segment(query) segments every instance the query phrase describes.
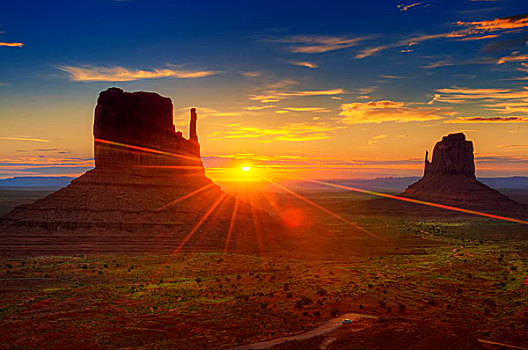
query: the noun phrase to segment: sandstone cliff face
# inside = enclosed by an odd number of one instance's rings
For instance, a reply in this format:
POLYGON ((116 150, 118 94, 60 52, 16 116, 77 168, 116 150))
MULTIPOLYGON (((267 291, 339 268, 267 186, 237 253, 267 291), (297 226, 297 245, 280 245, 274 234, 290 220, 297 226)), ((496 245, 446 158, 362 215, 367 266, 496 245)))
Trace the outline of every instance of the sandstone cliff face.
POLYGON ((461 133, 445 135, 441 141, 436 144, 433 150, 432 162, 428 161, 426 152, 424 175, 432 174, 451 175, 462 175, 470 177, 475 177, 475 169, 473 151, 473 143, 465 139, 465 135, 461 133))
POLYGON ((129 93, 117 88, 110 88, 100 94, 95 111, 93 131, 94 135, 94 154, 96 167, 165 166, 179 167, 188 171, 194 167, 198 170, 203 167, 200 157, 200 146, 198 142, 196 131, 196 123, 197 117, 195 108, 191 110, 190 139, 184 139, 181 132, 176 132, 173 122, 173 108, 171 100, 154 93, 142 92, 129 93))
POLYGON ((475 168, 472 142, 465 139, 465 135, 461 133, 447 135, 435 145, 431 162, 429 162, 426 155, 423 178, 408 187, 401 196, 438 203, 487 210, 494 210, 500 207, 509 207, 520 206, 506 196, 478 181, 475 176, 475 168))

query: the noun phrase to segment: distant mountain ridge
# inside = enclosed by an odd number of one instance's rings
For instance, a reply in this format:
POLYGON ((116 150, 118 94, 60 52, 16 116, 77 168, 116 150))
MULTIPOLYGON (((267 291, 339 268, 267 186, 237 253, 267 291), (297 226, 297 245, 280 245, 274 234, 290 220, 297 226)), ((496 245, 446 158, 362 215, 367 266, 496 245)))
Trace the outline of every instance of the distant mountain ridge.
POLYGON ((528 189, 528 176, 514 176, 512 177, 506 177, 504 178, 500 177, 482 178, 478 178, 478 180, 491 187, 497 188, 501 188, 508 189, 506 188, 517 189, 528 189))
POLYGON ((57 187, 57 188, 66 186, 76 177, 60 176, 56 177, 52 176, 47 177, 31 176, 25 176, 23 177, 15 177, 3 179, 0 179, 0 188, 3 187, 57 187))

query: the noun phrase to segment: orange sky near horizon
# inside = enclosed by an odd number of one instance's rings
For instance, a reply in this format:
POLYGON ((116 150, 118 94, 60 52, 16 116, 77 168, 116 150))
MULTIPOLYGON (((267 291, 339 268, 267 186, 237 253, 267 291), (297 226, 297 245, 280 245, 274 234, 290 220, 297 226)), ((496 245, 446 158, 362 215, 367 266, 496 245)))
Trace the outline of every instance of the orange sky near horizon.
POLYGON ((98 93, 116 85, 126 91, 151 91, 172 98, 176 128, 187 135, 189 107, 197 107, 199 140, 208 176, 222 182, 236 177, 242 163, 250 163, 253 169, 275 179, 401 177, 422 175, 424 154, 448 133, 464 132, 475 148, 477 177, 528 176, 528 45, 526 41, 528 17, 517 1, 505 0, 492 7, 488 1, 420 2, 408 7, 382 1, 325 4, 284 2, 230 4, 165 2, 113 1, 102 3, 34 4, 29 11, 22 5, 8 4, 0 22, 0 177, 77 175, 93 167, 93 115, 98 93), (96 27, 90 19, 99 19, 96 27))

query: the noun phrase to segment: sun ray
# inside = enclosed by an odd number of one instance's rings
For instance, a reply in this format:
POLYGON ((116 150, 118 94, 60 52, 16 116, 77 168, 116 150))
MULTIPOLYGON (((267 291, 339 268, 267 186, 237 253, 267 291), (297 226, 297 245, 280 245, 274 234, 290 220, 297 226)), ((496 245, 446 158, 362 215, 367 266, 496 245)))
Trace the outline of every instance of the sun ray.
POLYGON ((226 254, 228 250, 229 244, 234 227, 237 212, 239 204, 239 199, 235 197, 235 201, 233 211, 231 218, 229 227, 223 252, 223 254, 226 254))
POLYGON ((388 198, 401 201, 415 203, 443 209, 465 213, 475 215, 496 219, 506 221, 518 223, 528 225, 528 221, 486 213, 482 212, 465 209, 452 206, 434 203, 410 198, 386 194, 373 191, 365 190, 348 186, 341 185, 315 180, 305 180, 307 181, 333 187, 357 192, 382 197, 388 198))
POLYGON ((278 215, 281 211, 280 209, 274 201, 270 198, 269 194, 264 192, 264 191, 259 190, 259 195, 261 195, 269 204, 278 215))
POLYGON ((258 219, 255 207, 252 205, 250 205, 250 209, 251 211, 255 229, 255 233, 257 240, 259 251, 261 258, 263 255, 263 250, 262 234, 260 224, 258 221, 258 219))
POLYGON ((263 179, 271 184, 284 191, 307 203, 328 214, 350 225, 364 233, 374 237, 379 238, 378 235, 375 234, 358 225, 358 224, 345 218, 338 214, 328 209, 323 207, 318 204, 283 186, 269 179, 263 177, 263 179))
POLYGON ((149 168, 169 169, 174 169, 193 170, 200 170, 204 168, 200 166, 185 166, 165 165, 132 165, 132 167, 137 168, 146 168, 151 169, 149 168))
POLYGON ((194 234, 202 225, 212 213, 218 206, 227 195, 227 193, 223 192, 208 210, 196 224, 183 240, 177 247, 177 248, 173 250, 172 254, 175 255, 179 253, 183 247, 191 238, 194 234))
POLYGON ((164 205, 159 207, 154 211, 160 211, 166 208, 174 205, 179 202, 189 198, 215 185, 212 182, 195 190, 183 196, 169 202, 164 205))

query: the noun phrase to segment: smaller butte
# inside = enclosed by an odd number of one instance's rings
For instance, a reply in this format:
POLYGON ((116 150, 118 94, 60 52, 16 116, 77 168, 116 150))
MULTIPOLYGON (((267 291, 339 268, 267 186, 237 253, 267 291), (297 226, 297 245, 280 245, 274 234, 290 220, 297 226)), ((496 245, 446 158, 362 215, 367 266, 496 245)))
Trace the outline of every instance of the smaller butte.
POLYGON ((428 159, 428 152, 426 152, 423 177, 415 183, 409 186, 401 196, 435 203, 444 204, 485 211, 512 209, 519 209, 521 205, 499 192, 485 185, 476 179, 475 170, 473 142, 466 140, 464 133, 455 133, 444 137, 434 146, 431 163, 428 159))

